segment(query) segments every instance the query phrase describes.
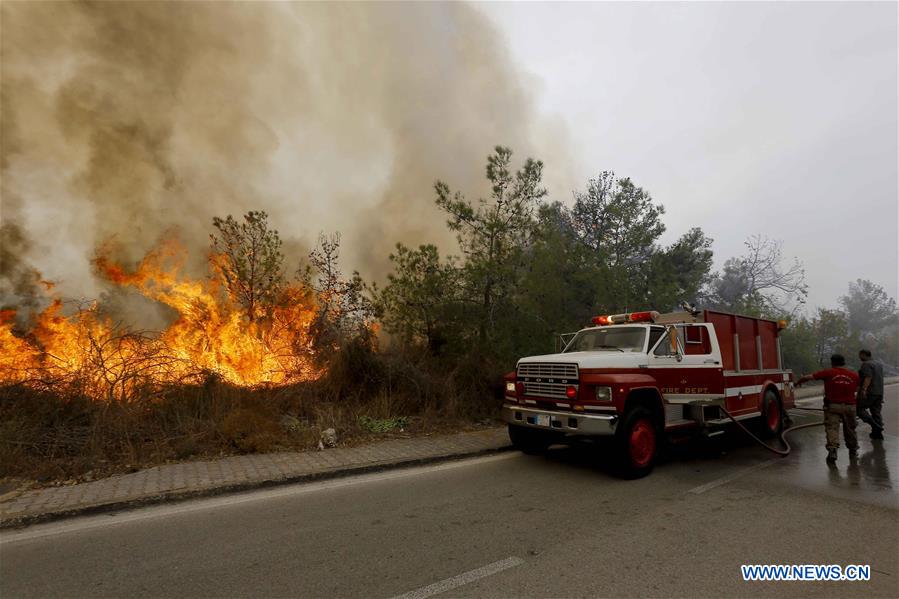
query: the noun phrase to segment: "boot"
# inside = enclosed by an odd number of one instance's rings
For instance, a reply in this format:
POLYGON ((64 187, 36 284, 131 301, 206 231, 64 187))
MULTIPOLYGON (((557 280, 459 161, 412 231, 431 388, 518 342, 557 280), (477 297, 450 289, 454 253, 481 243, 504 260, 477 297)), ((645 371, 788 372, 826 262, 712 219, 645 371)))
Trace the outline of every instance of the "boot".
POLYGON ((884 438, 883 434, 882 429, 876 429, 870 433, 869 436, 872 440, 883 440, 884 438))
POLYGON ((826 461, 832 463, 832 462, 836 462, 837 458, 837 450, 835 449, 829 449, 828 452, 827 456, 826 461))

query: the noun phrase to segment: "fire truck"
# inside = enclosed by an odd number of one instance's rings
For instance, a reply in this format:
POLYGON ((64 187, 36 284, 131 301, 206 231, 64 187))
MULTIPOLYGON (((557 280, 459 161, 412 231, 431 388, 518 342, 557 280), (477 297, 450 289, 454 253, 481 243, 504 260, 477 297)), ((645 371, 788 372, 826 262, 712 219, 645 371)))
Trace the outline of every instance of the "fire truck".
POLYGON ((542 454, 550 445, 586 438, 605 439, 618 474, 626 478, 638 478, 650 474, 664 440, 674 437, 723 434, 729 422, 753 419, 766 437, 778 435, 783 429, 786 411, 794 407, 793 372, 784 369, 779 335, 787 323, 708 310, 665 313, 646 311, 593 317, 592 326, 576 332, 558 353, 520 358, 515 372, 507 374, 502 412, 513 446, 527 454, 542 454))

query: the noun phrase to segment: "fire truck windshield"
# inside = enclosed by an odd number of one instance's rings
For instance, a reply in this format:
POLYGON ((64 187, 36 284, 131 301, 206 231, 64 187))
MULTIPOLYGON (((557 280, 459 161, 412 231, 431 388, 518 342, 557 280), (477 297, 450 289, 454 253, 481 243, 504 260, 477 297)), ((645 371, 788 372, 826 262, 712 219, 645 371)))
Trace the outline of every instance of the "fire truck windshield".
POLYGON ((646 335, 646 327, 638 326, 626 326, 624 327, 607 327, 583 330, 579 332, 565 348, 562 353, 592 351, 643 352, 646 335))

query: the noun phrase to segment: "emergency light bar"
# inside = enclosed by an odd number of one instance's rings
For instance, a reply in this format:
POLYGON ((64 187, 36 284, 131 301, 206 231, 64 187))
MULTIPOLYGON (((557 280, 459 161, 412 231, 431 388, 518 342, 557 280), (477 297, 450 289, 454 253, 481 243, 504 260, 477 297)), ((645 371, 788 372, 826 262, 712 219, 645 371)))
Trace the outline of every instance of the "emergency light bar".
POLYGON ((596 316, 591 319, 592 323, 599 326, 640 322, 654 322, 659 316, 658 311, 645 311, 638 312, 596 316))

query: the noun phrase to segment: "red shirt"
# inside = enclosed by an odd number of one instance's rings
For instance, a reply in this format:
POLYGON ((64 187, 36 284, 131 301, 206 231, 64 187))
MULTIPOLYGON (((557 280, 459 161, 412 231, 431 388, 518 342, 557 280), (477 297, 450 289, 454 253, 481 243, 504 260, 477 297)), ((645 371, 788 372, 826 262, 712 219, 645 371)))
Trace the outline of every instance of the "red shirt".
POLYGON ((846 368, 840 367, 836 367, 815 372, 812 377, 818 380, 824 380, 825 394, 825 398, 832 403, 849 404, 856 405, 856 392, 859 382, 859 378, 857 373, 846 368))

